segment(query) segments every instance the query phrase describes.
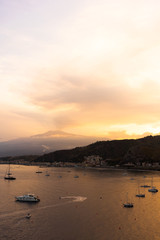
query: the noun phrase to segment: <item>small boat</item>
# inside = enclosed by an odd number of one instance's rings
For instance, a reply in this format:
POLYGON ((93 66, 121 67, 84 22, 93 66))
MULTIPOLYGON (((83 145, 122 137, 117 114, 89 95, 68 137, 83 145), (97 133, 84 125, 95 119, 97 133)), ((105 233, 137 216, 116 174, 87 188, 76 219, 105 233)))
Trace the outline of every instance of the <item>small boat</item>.
POLYGON ((159 192, 157 191, 159 190, 154 187, 150 188, 152 189, 148 189, 148 192, 150 192, 154 193, 159 192))
POLYGON ((46 170, 46 172, 45 176, 50 176, 50 175, 46 170))
POLYGON ((133 208, 134 207, 133 203, 126 203, 122 205, 126 208, 133 208))
POLYGON ((144 198, 145 196, 145 194, 136 194, 136 197, 140 197, 144 198))
POLYGON ((158 188, 157 190, 156 187, 153 186, 153 178, 152 176, 151 185, 152 186, 149 190, 148 188, 148 192, 150 192, 154 193, 158 192, 158 188))
POLYGON ((126 203, 123 204, 123 207, 128 208, 133 208, 134 206, 134 204, 132 202, 128 201, 128 192, 127 194, 127 198, 126 203))
POLYGON ((7 175, 3 178, 6 180, 16 180, 16 178, 12 176, 11 177, 11 173, 10 175, 7 175))
POLYGON ((36 173, 42 173, 42 171, 36 171, 36 173))
POLYGON ((9 164, 8 171, 7 171, 5 176, 4 177, 5 180, 16 180, 16 179, 12 174, 10 171, 10 162, 9 164))
POLYGON ((77 175, 75 175, 74 178, 79 178, 79 176, 77 175))
POLYGON ((16 198, 16 201, 25 202, 39 202, 40 201, 39 197, 34 195, 35 194, 28 194, 26 195, 14 197, 16 198))
POLYGON ((30 219, 31 218, 31 214, 29 212, 25 217, 25 218, 30 219))
POLYGON ((144 181, 144 185, 142 185, 139 187, 148 188, 152 186, 145 184, 145 178, 144 181))
POLYGON ((127 172, 125 172, 121 175, 123 176, 127 176, 128 175, 127 172))
POLYGON ((140 192, 140 189, 138 185, 138 194, 137 192, 136 197, 143 198, 145 197, 145 194, 140 192))
POLYGON ((152 186, 149 185, 141 185, 140 187, 148 188, 152 186))

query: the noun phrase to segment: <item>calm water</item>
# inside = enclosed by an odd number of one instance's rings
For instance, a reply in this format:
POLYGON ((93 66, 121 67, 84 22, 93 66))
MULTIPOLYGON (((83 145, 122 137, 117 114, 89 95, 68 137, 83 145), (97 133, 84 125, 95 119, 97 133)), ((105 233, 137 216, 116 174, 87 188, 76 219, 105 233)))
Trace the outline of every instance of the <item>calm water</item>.
POLYGON ((138 240, 142 239, 147 240, 160 240, 160 192, 154 194, 148 192, 148 189, 141 189, 147 196, 143 199, 139 199, 135 197, 137 191, 138 185, 146 184, 150 184, 153 176, 154 185, 160 190, 160 173, 144 172, 131 172, 119 171, 106 171, 58 168, 49 168, 50 177, 45 176, 47 168, 40 168, 44 172, 40 174, 35 173, 38 169, 37 167, 23 166, 19 166, 15 165, 11 166, 12 172, 17 178, 15 181, 7 181, 3 179, 7 166, 0 164, 0 240, 8 239, 13 240, 25 239, 44 240, 138 240), (15 197, 26 193, 34 193, 40 197, 41 201, 36 204, 21 203, 15 201, 15 197), (122 205, 126 200, 126 192, 130 200, 134 202, 134 209, 129 209, 123 208, 122 205), (31 219, 24 218, 29 211, 32 215, 31 219), (76 174, 80 178, 73 178, 76 174))

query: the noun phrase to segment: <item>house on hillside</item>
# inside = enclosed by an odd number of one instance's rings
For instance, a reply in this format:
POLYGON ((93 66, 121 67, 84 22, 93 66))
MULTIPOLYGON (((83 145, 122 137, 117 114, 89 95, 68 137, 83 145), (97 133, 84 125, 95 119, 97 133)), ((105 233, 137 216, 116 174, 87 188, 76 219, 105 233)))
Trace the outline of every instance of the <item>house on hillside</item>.
POLYGON ((94 167, 98 166, 96 167, 100 166, 101 166, 102 157, 101 157, 98 155, 93 155, 89 156, 85 156, 84 158, 84 162, 85 166, 90 166, 94 167))

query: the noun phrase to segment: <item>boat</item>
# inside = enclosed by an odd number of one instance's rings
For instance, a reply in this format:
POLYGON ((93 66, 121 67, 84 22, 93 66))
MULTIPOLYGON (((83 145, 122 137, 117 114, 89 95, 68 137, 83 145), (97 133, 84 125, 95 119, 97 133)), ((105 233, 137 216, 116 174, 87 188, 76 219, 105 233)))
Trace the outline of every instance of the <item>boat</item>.
POLYGON ((75 175, 74 178, 79 178, 79 176, 77 175, 75 175))
POLYGON ((31 218, 31 214, 29 212, 25 217, 25 218, 30 219, 31 218))
POLYGON ((148 188, 152 186, 149 185, 141 185, 141 187, 148 188))
POLYGON ((122 205, 126 208, 133 208, 134 207, 133 203, 125 203, 122 205))
POLYGON ((36 171, 36 173, 42 173, 42 171, 36 171))
POLYGON ((128 175, 127 172, 125 172, 121 175, 123 176, 127 176, 128 175))
POLYGON ((147 192, 151 192, 154 193, 158 192, 158 188, 157 190, 156 187, 153 186, 153 178, 152 176, 151 184, 151 188, 147 190, 149 191, 147 192))
POLYGON ((136 194, 136 197, 140 197, 144 198, 145 196, 145 194, 136 194))
POLYGON ((157 191, 159 190, 154 187, 150 188, 152 189, 148 189, 148 192, 150 192, 154 193, 159 192, 157 191))
POLYGON ((139 187, 148 188, 152 186, 145 184, 145 178, 144 181, 144 185, 142 185, 139 187))
POLYGON ((140 192, 140 189, 138 184, 138 191, 137 189, 138 194, 137 192, 136 197, 139 197, 144 198, 145 196, 145 194, 140 192))
POLYGON ((50 175, 47 171, 45 175, 46 176, 50 176, 50 175))
POLYGON ((136 197, 139 197, 144 198, 145 196, 145 194, 143 194, 138 191, 138 194, 136 194, 136 197))
POLYGON ((16 201, 25 202, 39 202, 40 201, 39 197, 34 195, 35 194, 28 194, 26 195, 15 197, 16 199, 16 201))
POLYGON ((123 203, 123 207, 128 208, 133 208, 134 206, 134 204, 132 202, 128 201, 128 192, 127 194, 127 199, 126 203, 123 203))
POLYGON ((4 177, 5 180, 16 180, 16 176, 15 178, 10 171, 10 162, 8 168, 8 169, 5 176, 4 177))

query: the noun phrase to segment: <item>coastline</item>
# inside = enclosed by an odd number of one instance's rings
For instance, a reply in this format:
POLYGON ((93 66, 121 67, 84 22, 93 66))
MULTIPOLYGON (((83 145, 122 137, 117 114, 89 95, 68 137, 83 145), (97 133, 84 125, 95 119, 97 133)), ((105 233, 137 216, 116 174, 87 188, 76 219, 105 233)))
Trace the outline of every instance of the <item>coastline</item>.
MULTIPOLYGON (((148 171, 146 172, 153 171, 160 171, 160 167, 146 167, 142 166, 134 167, 128 167, 118 166, 120 167, 112 166, 101 167, 97 166, 98 167, 94 166, 95 167, 89 166, 85 166, 77 165, 77 163, 71 163, 66 165, 64 164, 61 166, 48 162, 43 163, 39 162, 31 162, 27 161, 23 162, 11 161, 10 164, 13 165, 31 166, 39 166, 39 168, 53 168, 51 167, 60 168, 74 168, 86 170, 90 170, 105 171, 120 171, 124 170, 129 171, 140 171, 138 172, 144 171, 148 171)), ((0 161, 0 165, 7 165, 8 163, 8 161, 0 161)))

